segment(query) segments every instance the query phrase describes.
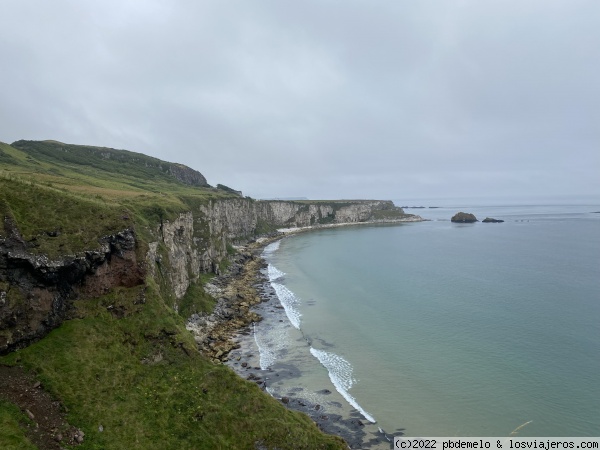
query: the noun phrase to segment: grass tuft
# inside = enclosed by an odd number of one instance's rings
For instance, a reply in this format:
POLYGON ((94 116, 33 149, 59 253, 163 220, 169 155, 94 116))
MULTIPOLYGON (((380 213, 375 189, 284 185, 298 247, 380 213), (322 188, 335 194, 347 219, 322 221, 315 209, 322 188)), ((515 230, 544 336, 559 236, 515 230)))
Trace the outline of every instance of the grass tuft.
POLYGON ((36 448, 26 436, 24 432, 24 427, 31 422, 27 416, 21 412, 19 408, 13 404, 0 399, 0 448, 8 450, 35 450, 36 448))

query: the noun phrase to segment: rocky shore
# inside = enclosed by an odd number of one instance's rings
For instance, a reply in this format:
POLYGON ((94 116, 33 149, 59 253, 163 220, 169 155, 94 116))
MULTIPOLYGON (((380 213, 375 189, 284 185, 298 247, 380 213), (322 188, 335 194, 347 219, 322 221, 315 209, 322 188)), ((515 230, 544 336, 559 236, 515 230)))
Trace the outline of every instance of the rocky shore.
MULTIPOLYGON (((265 263, 259 255, 265 244, 256 242, 239 249, 239 253, 234 258, 228 270, 225 274, 216 277, 205 286, 205 290, 218 300, 212 315, 201 315, 195 314, 189 318, 186 326, 194 335, 200 351, 216 363, 227 361, 229 352, 239 345, 232 338, 237 332, 253 323, 261 320, 260 316, 250 308, 262 301, 255 286, 258 280, 260 269, 265 263)), ((263 242, 269 242, 272 238, 263 242)))
MULTIPOLYGON (((277 399, 288 408, 307 414, 323 432, 342 437, 351 449, 389 449, 390 443, 395 435, 403 435, 402 430, 395 430, 393 434, 384 432, 375 424, 369 422, 340 395, 328 381, 316 388, 305 380, 305 372, 313 370, 303 364, 277 361, 266 368, 261 368, 261 354, 255 340, 253 327, 251 326, 243 329, 235 335, 236 348, 231 351, 225 364, 232 368, 237 374, 243 378, 256 383, 272 396, 277 399)), ((264 274, 260 274, 262 281, 256 286, 263 301, 254 307, 266 323, 256 324, 256 327, 268 327, 283 321, 284 326, 292 327, 284 311, 274 290, 264 274)))
POLYGON ((264 317, 276 321, 287 321, 284 311, 266 276, 267 264, 261 256, 264 246, 283 237, 287 234, 308 231, 308 228, 282 230, 276 235, 258 240, 238 249, 238 253, 234 258, 227 273, 213 279, 204 289, 219 300, 212 314, 203 316, 195 315, 188 320, 187 328, 194 333, 198 348, 214 362, 226 364, 243 378, 255 383, 289 408, 303 412, 310 416, 320 429, 327 433, 340 436, 348 442, 349 448, 378 449, 389 448, 394 436, 403 434, 401 429, 387 433, 364 419, 360 413, 349 406, 337 392, 324 388, 316 392, 304 392, 304 388, 298 387, 280 395, 269 389, 272 380, 293 382, 301 377, 302 368, 280 364, 264 369, 260 368, 260 356, 254 340, 252 327, 264 317))

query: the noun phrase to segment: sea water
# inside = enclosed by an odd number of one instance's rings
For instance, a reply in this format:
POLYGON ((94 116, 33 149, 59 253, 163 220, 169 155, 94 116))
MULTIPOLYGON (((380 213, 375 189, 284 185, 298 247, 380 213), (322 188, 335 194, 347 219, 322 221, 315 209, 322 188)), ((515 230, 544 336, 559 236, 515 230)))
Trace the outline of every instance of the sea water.
POLYGON ((265 248, 269 278, 288 319, 284 322, 256 324, 256 334, 263 368, 290 363, 301 367, 303 384, 318 390, 325 382, 364 417, 386 430, 401 430, 408 436, 504 436, 519 427, 519 436, 600 436, 600 213, 600 205, 584 205, 458 206, 409 210, 432 221, 389 226, 360 226, 319 230, 288 237, 265 248), (506 220, 502 223, 453 224, 448 219, 462 208, 482 219, 486 216, 506 220))

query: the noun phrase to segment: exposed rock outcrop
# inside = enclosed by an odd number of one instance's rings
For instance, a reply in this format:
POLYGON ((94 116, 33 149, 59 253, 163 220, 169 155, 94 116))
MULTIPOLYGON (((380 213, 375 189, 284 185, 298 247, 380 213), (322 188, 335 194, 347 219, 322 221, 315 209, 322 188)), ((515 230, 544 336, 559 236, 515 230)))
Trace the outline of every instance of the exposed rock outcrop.
POLYGON ((205 187, 209 185, 208 184, 206 178, 199 172, 186 166, 181 164, 172 163, 168 165, 169 173, 176 179, 184 184, 201 187, 205 187))
POLYGON ((503 223, 504 221, 504 220, 487 217, 481 222, 484 223, 503 223))
POLYGON ((474 215, 470 213, 458 212, 460 213, 455 214, 451 219, 452 222, 459 223, 473 223, 478 221, 474 215))
POLYGON ((88 251, 75 255, 66 255, 56 259, 50 259, 46 256, 33 254, 28 251, 26 244, 9 217, 4 217, 4 232, 0 237, 0 354, 21 348, 44 336, 51 330, 61 324, 69 315, 73 300, 80 294, 90 297, 102 295, 117 286, 130 287, 144 283, 145 274, 142 266, 137 263, 135 252, 136 241, 134 231, 128 228, 117 234, 100 238, 100 249, 88 251))
POLYGON ((203 353, 215 361, 224 359, 231 350, 238 346, 229 338, 239 329, 262 319, 255 313, 249 309, 262 301, 254 286, 263 261, 250 253, 243 252, 236 257, 232 264, 231 271, 227 274, 214 280, 219 285, 211 287, 218 292, 218 301, 213 313, 200 315, 196 314, 189 318, 185 327, 194 334, 195 339, 203 353))

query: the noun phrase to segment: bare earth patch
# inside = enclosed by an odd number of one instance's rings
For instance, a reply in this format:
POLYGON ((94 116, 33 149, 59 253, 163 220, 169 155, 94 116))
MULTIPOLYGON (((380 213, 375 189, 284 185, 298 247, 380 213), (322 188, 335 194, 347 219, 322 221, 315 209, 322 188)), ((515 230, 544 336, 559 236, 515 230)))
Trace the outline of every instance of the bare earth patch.
POLYGON ((16 405, 34 422, 29 424, 24 429, 24 433, 34 445, 43 450, 61 450, 61 444, 70 445, 76 445, 83 441, 83 432, 68 424, 65 413, 60 402, 52 398, 49 393, 44 390, 40 382, 36 380, 34 376, 25 372, 23 368, 0 365, 0 397, 16 405))

